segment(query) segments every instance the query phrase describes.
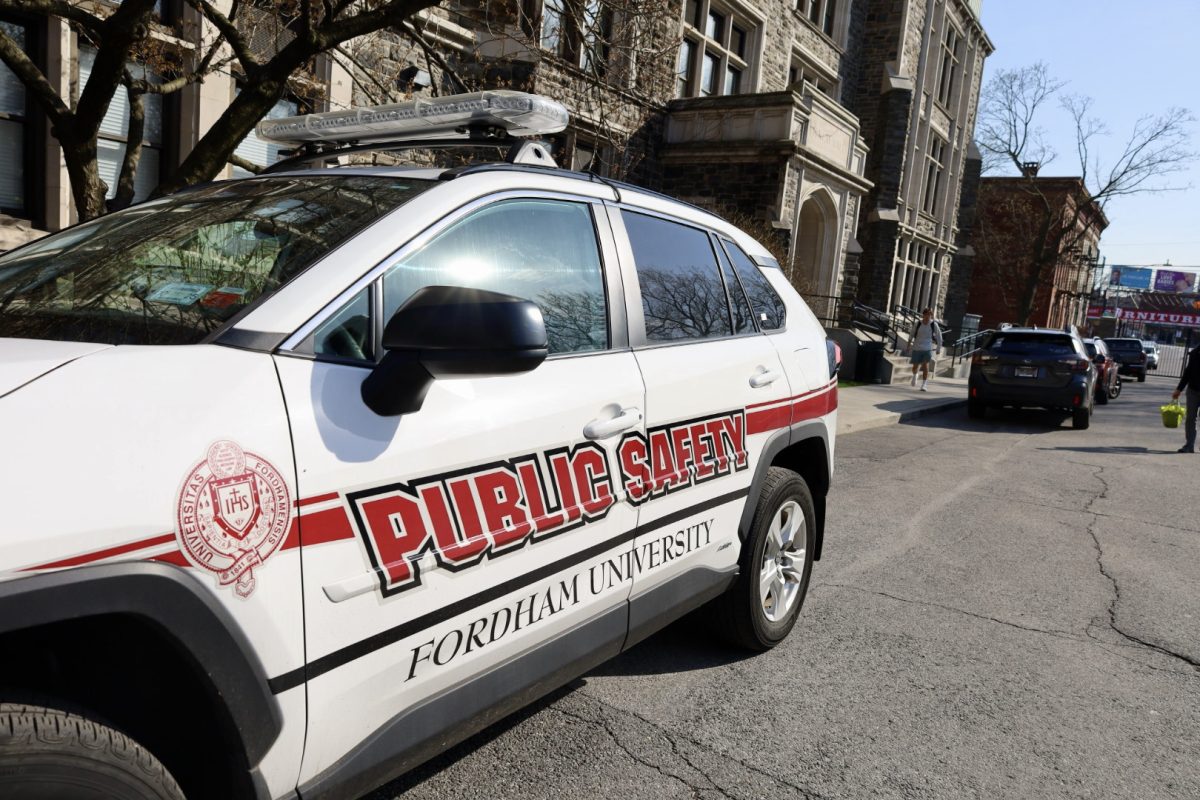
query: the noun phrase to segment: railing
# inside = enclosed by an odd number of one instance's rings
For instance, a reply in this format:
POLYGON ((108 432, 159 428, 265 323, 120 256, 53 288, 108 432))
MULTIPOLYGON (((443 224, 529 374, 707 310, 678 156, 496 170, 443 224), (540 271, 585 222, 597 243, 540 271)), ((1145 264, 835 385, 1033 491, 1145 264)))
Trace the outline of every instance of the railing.
MULTIPOLYGON (((910 335, 923 317, 921 313, 902 304, 896 304, 893 308, 892 316, 894 321, 894 325, 898 332, 903 332, 910 335)), ((942 341, 946 342, 954 331, 942 320, 934 319, 942 336, 942 341)))
POLYGON ((879 341, 884 342, 887 349, 896 352, 899 345, 897 332, 892 322, 891 316, 887 313, 871 307, 854 300, 851 311, 851 320, 853 324, 865 333, 872 333, 879 337, 879 341))
POLYGON ((994 333, 994 329, 985 329, 960 338, 950 346, 951 363, 952 367, 969 358, 980 349, 987 337, 994 333))
POLYGON ((822 295, 807 293, 801 293, 802 297, 817 318, 824 326, 829 328, 843 326, 850 318, 850 302, 844 298, 837 296, 822 295))

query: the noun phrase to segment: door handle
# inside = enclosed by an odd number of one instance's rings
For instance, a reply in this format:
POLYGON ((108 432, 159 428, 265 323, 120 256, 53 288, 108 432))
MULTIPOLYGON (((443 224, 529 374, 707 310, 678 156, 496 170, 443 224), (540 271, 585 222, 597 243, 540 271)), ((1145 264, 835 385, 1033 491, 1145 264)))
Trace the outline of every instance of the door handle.
POLYGON ((607 419, 594 419, 583 428, 583 435, 590 440, 604 439, 635 427, 643 419, 639 408, 633 407, 621 409, 620 415, 607 419))
POLYGON ((779 371, 769 370, 764 370, 754 374, 749 380, 749 384, 751 388, 760 388, 768 386, 783 376, 779 371))

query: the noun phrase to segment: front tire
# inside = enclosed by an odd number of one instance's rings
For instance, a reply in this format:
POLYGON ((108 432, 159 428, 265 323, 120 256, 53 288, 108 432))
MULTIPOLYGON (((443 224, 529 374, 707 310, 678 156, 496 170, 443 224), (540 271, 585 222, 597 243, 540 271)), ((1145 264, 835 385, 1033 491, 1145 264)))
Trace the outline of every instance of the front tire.
POLYGON ((1110 399, 1115 399, 1119 397, 1122 389, 1122 381, 1119 374, 1114 381, 1110 394, 1110 399))
POLYGON ((811 492, 802 477, 792 471, 770 466, 759 495, 748 538, 743 545, 738 578, 728 592, 715 602, 716 621, 724 637, 736 645, 760 652, 770 649, 781 642, 793 628, 803 603, 810 579, 815 541, 815 514, 811 492))
POLYGON ((77 714, 38 706, 0 703, 0 797, 16 800, 171 800, 185 800, 178 785, 162 764, 149 751, 119 731, 77 714))

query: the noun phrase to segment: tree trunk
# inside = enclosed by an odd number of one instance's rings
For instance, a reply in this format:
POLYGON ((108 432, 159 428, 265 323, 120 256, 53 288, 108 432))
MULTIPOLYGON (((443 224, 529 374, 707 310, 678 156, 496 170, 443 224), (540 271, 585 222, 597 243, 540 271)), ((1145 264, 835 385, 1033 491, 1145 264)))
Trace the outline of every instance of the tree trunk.
POLYGON ((106 212, 105 199, 108 187, 100 176, 97 158, 97 139, 93 137, 83 142, 73 142, 59 139, 70 181, 73 199, 80 223, 97 218, 106 212))

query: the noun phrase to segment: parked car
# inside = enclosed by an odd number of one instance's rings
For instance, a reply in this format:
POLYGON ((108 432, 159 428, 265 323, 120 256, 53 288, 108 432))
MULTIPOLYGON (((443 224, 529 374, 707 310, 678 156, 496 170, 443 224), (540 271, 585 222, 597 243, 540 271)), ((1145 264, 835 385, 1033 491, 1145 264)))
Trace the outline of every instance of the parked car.
POLYGON ((968 390, 968 415, 974 418, 983 418, 990 406, 1035 407, 1070 411, 1074 429, 1087 429, 1094 407, 1098 370, 1088 355, 1082 340, 1076 333, 1049 329, 1008 327, 995 331, 972 359, 968 390))
POLYGON ((1147 361, 1147 368, 1151 370, 1157 370, 1159 358, 1159 352, 1157 342, 1149 340, 1143 340, 1143 349, 1146 355, 1147 361))
MULTIPOLYGON (((259 177, 217 182, 135 206, 37 241, 0 258, 0 473, 0 609, 0 796, 103 798, 357 798, 701 606, 730 640, 758 652, 780 643, 796 623, 822 542, 835 445, 838 351, 763 245, 719 216, 631 185, 555 168, 541 146, 526 141, 504 162, 445 168, 308 166, 303 156, 259 177)), ((566 110, 539 96, 488 91, 360 112, 371 134, 427 140, 442 129, 563 129, 566 110)), ((259 135, 332 148, 363 135, 358 110, 263 122, 259 135)))
POLYGON ((1103 339, 1114 359, 1118 362, 1120 375, 1134 375, 1139 383, 1146 380, 1148 357, 1141 339, 1121 337, 1107 337, 1103 339))
POLYGON ((1090 338, 1082 340, 1088 355, 1095 365, 1098 373, 1095 392, 1096 402, 1103 405, 1108 403, 1109 399, 1114 399, 1119 396, 1121 389, 1121 380, 1117 363, 1112 357, 1103 341, 1098 338, 1090 338))

